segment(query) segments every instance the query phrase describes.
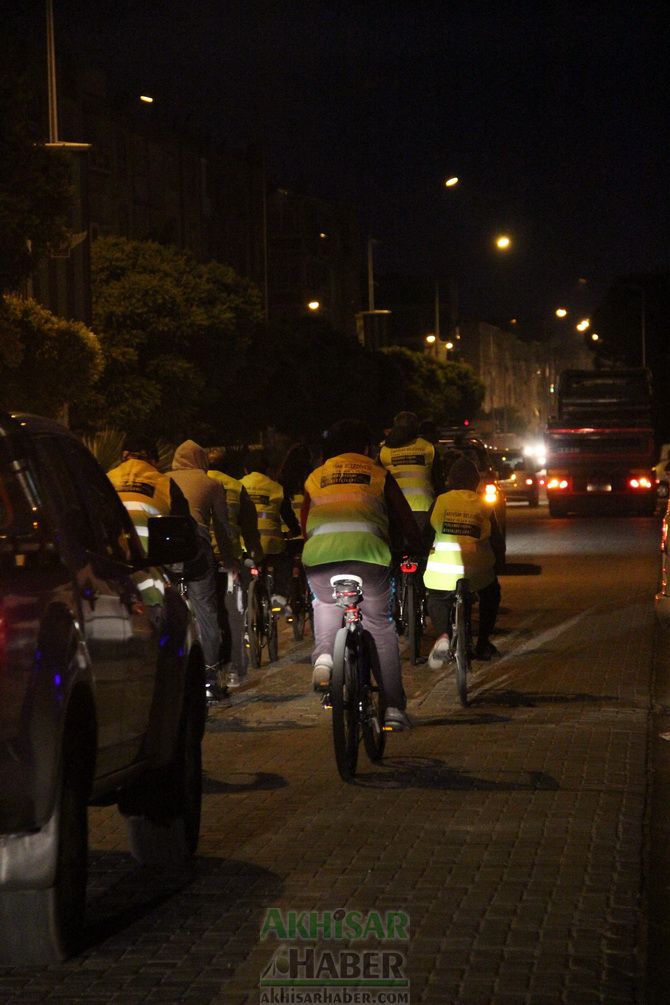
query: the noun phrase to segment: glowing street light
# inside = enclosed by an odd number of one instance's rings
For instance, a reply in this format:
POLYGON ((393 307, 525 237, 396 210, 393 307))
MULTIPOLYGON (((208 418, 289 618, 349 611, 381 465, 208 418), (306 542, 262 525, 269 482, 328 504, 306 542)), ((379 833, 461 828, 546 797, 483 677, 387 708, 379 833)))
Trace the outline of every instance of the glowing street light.
POLYGON ((590 319, 585 318, 580 321, 576 326, 576 330, 580 332, 585 332, 590 326, 590 319))
POLYGON ((591 340, 595 342, 599 341, 599 336, 596 332, 592 332, 590 336, 591 340))
POLYGON ((556 309, 555 314, 558 318, 563 318, 567 316, 567 309, 560 307, 556 309))
POLYGON ((308 302, 307 306, 310 311, 315 312, 319 310, 321 306, 320 300, 312 300, 308 302))
POLYGON ((453 350, 454 348, 454 343, 450 341, 448 341, 445 345, 445 349, 449 351, 453 350))
POLYGON ((436 337, 433 333, 426 335, 425 340, 427 344, 432 345, 436 342, 436 337))
POLYGON ((450 188, 455 187, 459 182, 459 178, 456 176, 452 176, 447 178, 444 183, 445 187, 450 188))
POLYGON ((148 95, 140 95, 140 100, 141 102, 150 104, 154 102, 154 98, 148 95))
POLYGON ((496 236, 495 243, 496 247, 500 250, 507 251, 511 246, 511 238, 507 235, 502 235, 496 236))

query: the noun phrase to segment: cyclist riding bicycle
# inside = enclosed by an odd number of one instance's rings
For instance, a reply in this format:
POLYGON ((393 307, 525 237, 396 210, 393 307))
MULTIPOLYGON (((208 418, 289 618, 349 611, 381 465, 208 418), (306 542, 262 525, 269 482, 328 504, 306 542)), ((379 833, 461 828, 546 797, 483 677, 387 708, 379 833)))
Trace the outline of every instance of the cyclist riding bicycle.
POLYGON ((488 661, 499 652, 489 639, 494 628, 500 603, 500 587, 496 573, 504 561, 504 545, 494 512, 476 492, 481 477, 476 466, 463 456, 451 466, 446 491, 435 500, 429 515, 429 525, 424 533, 424 544, 430 551, 423 580, 427 590, 427 609, 438 637, 429 656, 430 669, 440 669, 449 657, 449 639, 450 611, 458 579, 467 579, 471 591, 479 594, 479 634, 474 658, 488 661))
POLYGON ((428 521, 428 512, 434 499, 444 491, 444 481, 440 459, 432 442, 420 435, 418 417, 412 412, 404 411, 395 415, 393 427, 389 431, 379 453, 379 461, 395 478, 409 504, 420 529, 424 529, 428 521))
POLYGON ((326 692, 330 684, 335 636, 342 623, 342 610, 334 601, 331 576, 344 574, 358 576, 363 580, 364 598, 361 607, 366 627, 373 636, 378 652, 385 712, 385 727, 395 730, 407 729, 411 725, 405 711, 406 698, 402 684, 399 645, 392 614, 391 563, 391 545, 402 540, 410 552, 418 554, 422 547, 421 538, 410 508, 394 478, 370 458, 371 434, 366 425, 358 420, 345 419, 335 424, 328 432, 323 464, 310 474, 305 484, 302 524, 306 540, 303 552, 303 560, 314 600, 314 626, 315 634, 313 686, 316 691, 326 692))

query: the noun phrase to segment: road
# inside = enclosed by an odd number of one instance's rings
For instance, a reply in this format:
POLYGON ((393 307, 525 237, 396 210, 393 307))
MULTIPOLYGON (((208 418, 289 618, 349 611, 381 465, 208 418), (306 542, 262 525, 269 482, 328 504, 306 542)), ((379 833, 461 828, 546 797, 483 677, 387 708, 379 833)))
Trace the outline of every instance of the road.
POLYGON ((508 517, 508 574, 503 577, 498 661, 475 664, 470 709, 457 705, 453 675, 421 667, 405 672, 414 730, 390 737, 383 766, 371 766, 362 754, 356 785, 342 784, 334 768, 328 717, 309 690, 309 655, 304 645, 284 656, 259 684, 211 712, 205 742, 206 792, 200 853, 192 868, 169 875, 135 868, 127 851, 124 827, 114 808, 93 810, 88 951, 65 965, 38 971, 0 971, 0 1001, 245 1003, 259 1001, 259 980, 280 945, 300 952, 325 946, 276 927, 262 940, 259 933, 269 910, 320 912, 350 911, 407 914, 409 939, 397 925, 390 943, 329 940, 334 951, 392 948, 410 982, 411 1002, 487 1005, 652 1001, 645 987, 648 930, 662 931, 653 914, 666 909, 663 897, 649 898, 649 813, 654 597, 657 573, 658 520, 634 518, 548 519, 547 511, 512 507, 508 517))

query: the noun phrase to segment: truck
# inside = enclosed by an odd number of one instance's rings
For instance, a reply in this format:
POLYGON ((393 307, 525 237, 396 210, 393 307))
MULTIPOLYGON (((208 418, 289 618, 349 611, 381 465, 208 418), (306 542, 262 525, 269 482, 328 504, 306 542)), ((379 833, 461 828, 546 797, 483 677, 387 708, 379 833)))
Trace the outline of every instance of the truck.
POLYGON ((656 505, 656 485, 653 467, 655 458, 651 406, 651 378, 648 370, 641 368, 603 370, 565 370, 560 375, 556 390, 556 414, 549 419, 545 435, 547 463, 546 488, 550 516, 560 517, 572 512, 584 513, 607 509, 652 516, 656 505))

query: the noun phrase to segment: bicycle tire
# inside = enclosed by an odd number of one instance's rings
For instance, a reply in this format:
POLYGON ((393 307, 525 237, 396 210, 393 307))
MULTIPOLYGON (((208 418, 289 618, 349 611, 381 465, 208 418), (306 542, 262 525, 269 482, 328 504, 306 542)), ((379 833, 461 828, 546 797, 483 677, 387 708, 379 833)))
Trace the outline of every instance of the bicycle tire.
POLYGON ((352 780, 356 771, 359 740, 359 725, 357 683, 354 647, 348 645, 349 630, 344 627, 339 629, 335 640, 330 692, 332 707, 333 740, 337 767, 341 778, 348 783, 352 780))
POLYGON ((460 702, 463 707, 468 707, 468 678, 470 670, 470 657, 467 626, 468 614, 468 602, 461 589, 457 588, 459 599, 455 602, 454 623, 456 670, 457 689, 460 702))
POLYGON ((418 659, 420 644, 420 632, 417 619, 417 602, 416 589, 414 580, 407 577, 407 580, 404 592, 404 604, 403 617, 408 644, 410 661, 411 665, 416 665, 418 659))
POLYGON ((272 612, 271 605, 268 600, 265 612, 267 619, 267 635, 268 657, 269 662, 275 662, 279 659, 278 638, 278 617, 272 612))
POLYGON ((371 762, 376 763, 381 761, 384 753, 386 738, 386 734, 383 729, 384 703, 378 655, 374 639, 369 632, 363 631, 364 674, 367 678, 364 685, 363 717, 361 727, 366 754, 371 762))
POLYGON ((252 669, 258 669, 261 664, 261 652, 262 648, 261 641, 259 610, 259 601, 256 581, 252 579, 247 589, 247 602, 244 615, 244 632, 248 662, 252 669))
POLYGON ((292 624, 293 637, 296 642, 302 641, 304 637, 306 621, 306 615, 300 604, 300 608, 294 612, 292 624))

